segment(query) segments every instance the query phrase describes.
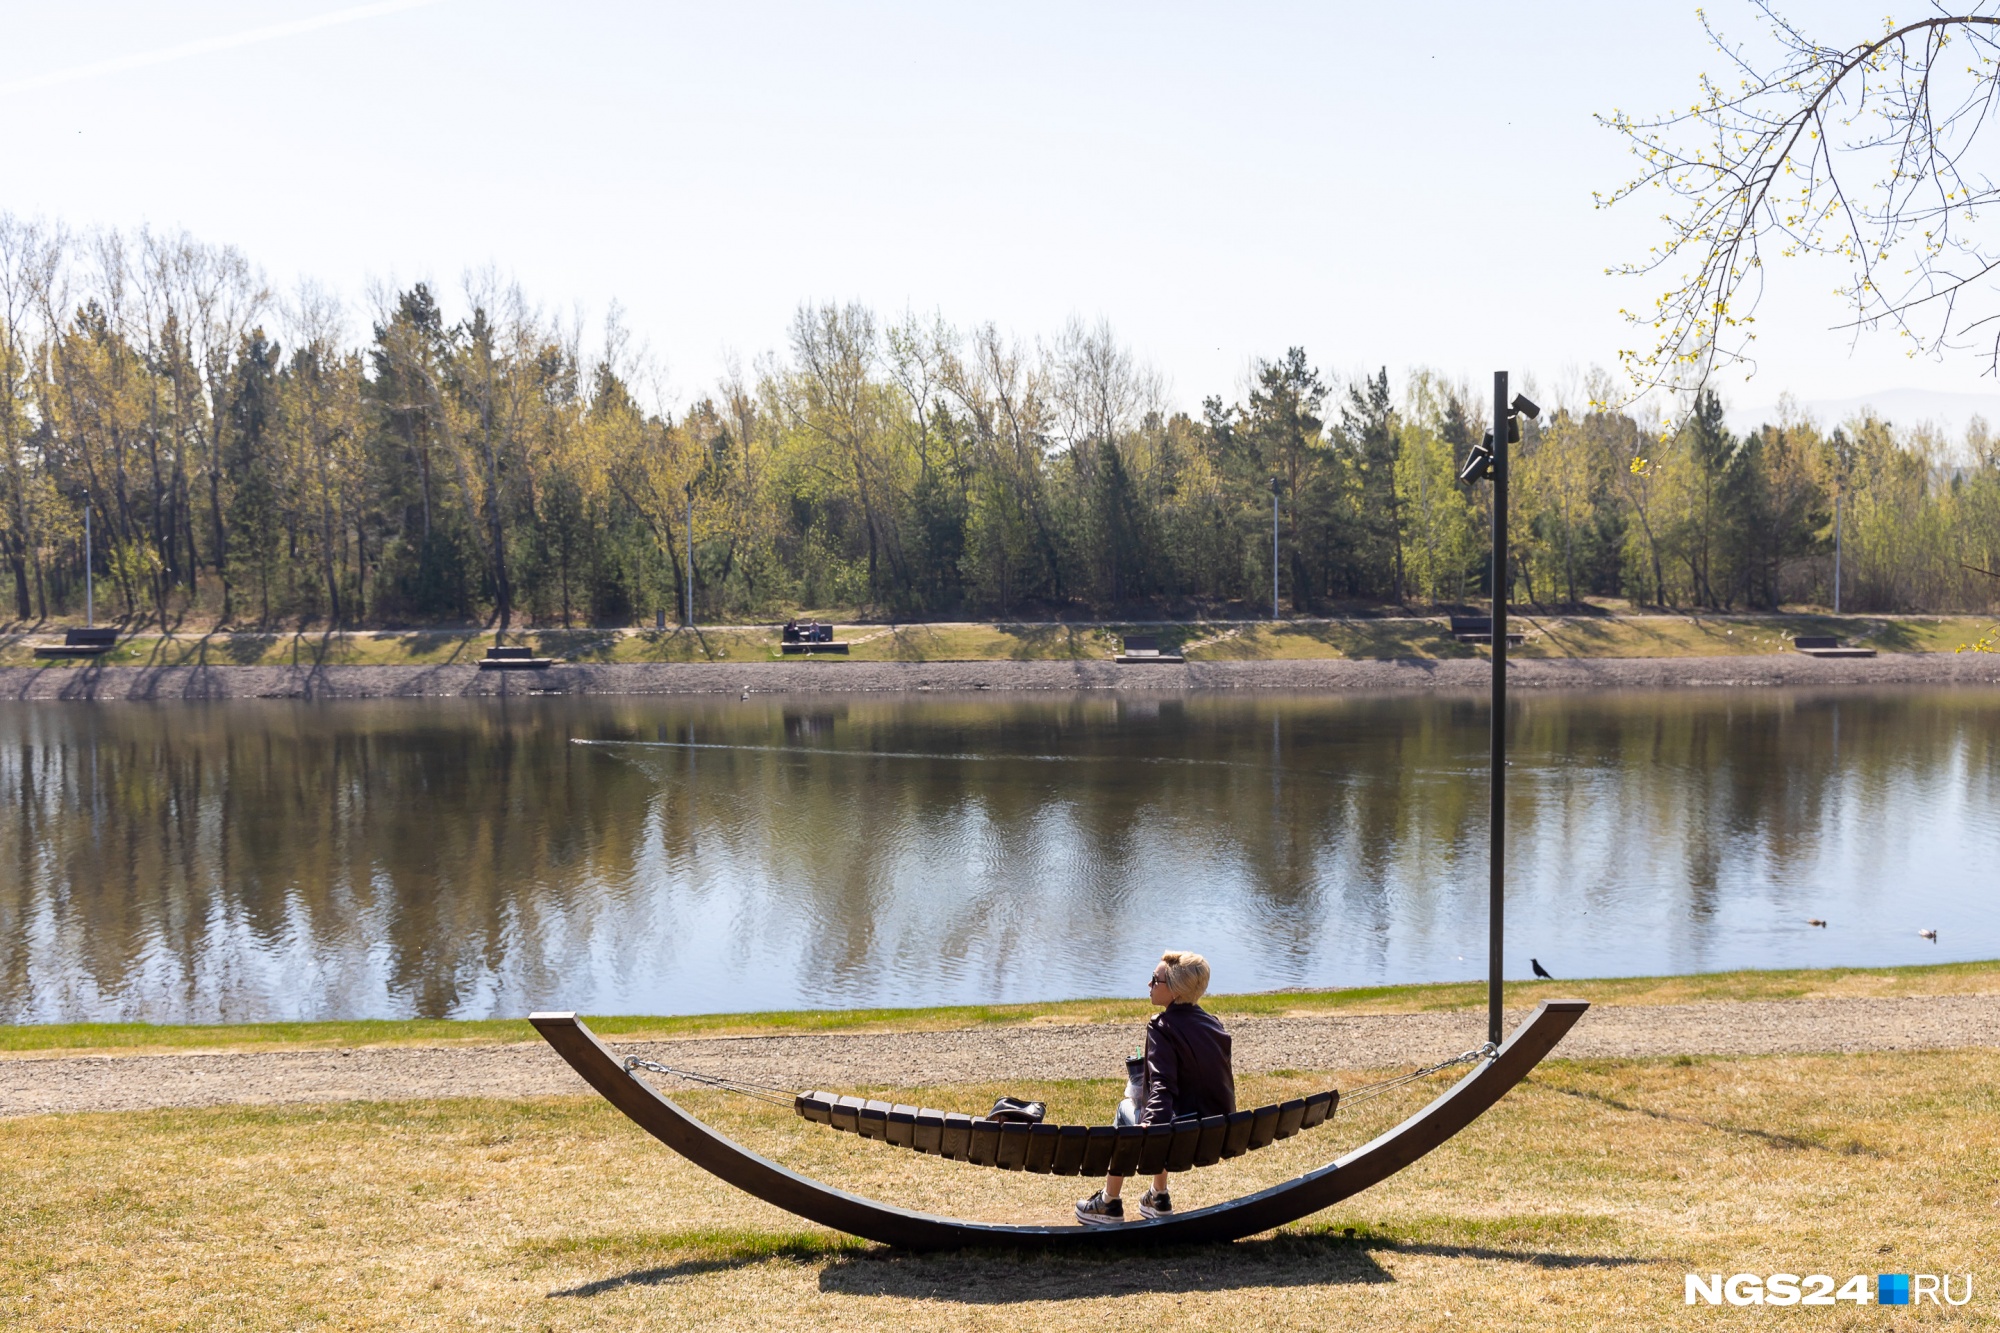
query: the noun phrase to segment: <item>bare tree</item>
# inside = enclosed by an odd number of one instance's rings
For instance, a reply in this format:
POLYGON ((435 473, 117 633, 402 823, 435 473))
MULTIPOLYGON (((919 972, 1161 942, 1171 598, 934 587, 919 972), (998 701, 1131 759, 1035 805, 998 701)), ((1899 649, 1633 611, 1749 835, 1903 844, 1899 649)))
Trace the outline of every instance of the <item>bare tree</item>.
MULTIPOLYGON (((1146 411, 1158 409, 1165 397, 1158 373, 1136 362, 1129 351, 1120 345, 1107 319, 1089 328, 1073 316, 1055 342, 1043 351, 1048 365, 1051 397, 1058 412, 1058 431, 1073 451, 1085 444, 1112 443, 1146 411)), ((1082 467, 1090 467, 1089 448, 1077 452, 1082 467)))
POLYGON ((952 380, 953 392, 972 420, 993 473, 1006 478, 1033 528, 1033 545, 1056 599, 1066 597, 1060 555, 1044 487, 1047 438, 1051 425, 1045 376, 1033 368, 1018 346, 1011 345, 990 322, 974 329, 970 336, 969 363, 959 367, 952 380))
MULTIPOLYGON (((233 247, 204 245, 186 232, 159 234, 142 229, 137 242, 140 290, 153 313, 148 322, 160 364, 172 389, 172 413, 176 431, 175 465, 181 489, 186 490, 189 452, 207 493, 211 559, 222 588, 221 619, 229 621, 233 609, 224 496, 223 432, 229 373, 242 340, 269 304, 270 291, 242 253, 233 247)), ((182 525, 189 563, 187 586, 195 591, 200 560, 191 498, 182 525)))
POLYGON ((1599 121, 1628 138, 1644 166, 1632 180, 1598 201, 1601 208, 1660 190, 1668 194, 1667 237, 1643 259, 1609 271, 1635 275, 1670 274, 1670 285, 1648 313, 1625 312, 1634 323, 1653 331, 1653 345, 1620 353, 1640 388, 1697 389, 1719 368, 1740 363, 1753 371, 1754 322, 1768 255, 1826 258, 1847 269, 1841 289, 1854 333, 1886 326, 1935 357, 1977 348, 1987 374, 2000 373, 2000 240, 1980 228, 1980 211, 2000 196, 1971 151, 2000 100, 2000 3, 1990 0, 1901 24, 1889 20, 1882 35, 1850 46, 1825 46, 1778 13, 1771 0, 1749 0, 1763 34, 1753 43, 1735 41, 1703 14, 1706 33, 1733 71, 1734 78, 1701 77, 1699 98, 1688 110, 1649 118, 1615 111, 1599 121))
POLYGON ((856 303, 845 306, 807 304, 796 311, 791 337, 793 355, 799 374, 790 413, 797 426, 835 448, 850 470, 866 528, 868 581, 871 596, 878 596, 882 587, 880 565, 885 561, 901 579, 901 551, 888 518, 891 484, 881 452, 878 398, 872 377, 879 356, 877 327, 872 313, 856 303))
POLYGON ((295 422, 295 485, 301 500, 309 498, 317 513, 319 566, 327 597, 329 628, 338 629, 347 619, 342 601, 339 559, 345 547, 342 512, 359 425, 354 407, 359 399, 359 358, 343 348, 344 310, 337 296, 309 280, 301 284, 285 312, 294 348, 289 398, 295 422))
POLYGON ((910 312, 902 322, 887 329, 885 335, 890 377, 906 398, 917 433, 916 444, 921 472, 928 475, 933 468, 931 416, 933 407, 955 368, 958 334, 936 313, 926 323, 910 312))
MULTIPOLYGON (((45 474, 33 466, 27 441, 35 423, 31 400, 35 378, 31 361, 46 335, 38 320, 61 265, 65 242, 62 231, 0 213, 0 546, 13 577, 17 618, 25 622, 32 615, 31 593, 42 586, 38 551, 42 525, 36 502, 45 474), (37 565, 31 586, 30 561, 37 565)), ((46 590, 37 599, 46 615, 46 590)))

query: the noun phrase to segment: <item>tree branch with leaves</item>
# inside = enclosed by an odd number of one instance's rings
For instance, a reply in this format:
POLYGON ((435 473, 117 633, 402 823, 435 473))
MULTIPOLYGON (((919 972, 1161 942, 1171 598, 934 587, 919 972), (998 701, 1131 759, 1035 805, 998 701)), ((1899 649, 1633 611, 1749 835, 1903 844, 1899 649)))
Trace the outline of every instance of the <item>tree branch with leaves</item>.
POLYGON ((1701 10, 1703 29, 1732 72, 1724 79, 1701 75, 1699 98, 1685 110, 1646 118, 1616 110, 1599 121, 1627 138, 1643 166, 1632 179, 1597 202, 1604 208, 1664 192, 1666 238, 1641 259, 1607 271, 1668 281, 1649 312, 1623 312, 1652 335, 1651 345, 1620 351, 1621 359, 1639 389, 1698 390, 1721 368, 1740 365, 1754 372, 1755 312, 1764 293, 1767 256, 1828 258, 1846 269, 1838 291, 1851 316, 1840 327, 1859 332, 1888 327, 1925 355, 1977 352, 1988 374, 2000 373, 2000 239, 1981 229, 1981 211, 2000 197, 1971 151, 2000 101, 2000 1, 1886 25, 1880 36, 1848 46, 1826 46, 1780 15, 1770 0, 1751 0, 1767 32, 1755 45, 1734 41, 1701 10))

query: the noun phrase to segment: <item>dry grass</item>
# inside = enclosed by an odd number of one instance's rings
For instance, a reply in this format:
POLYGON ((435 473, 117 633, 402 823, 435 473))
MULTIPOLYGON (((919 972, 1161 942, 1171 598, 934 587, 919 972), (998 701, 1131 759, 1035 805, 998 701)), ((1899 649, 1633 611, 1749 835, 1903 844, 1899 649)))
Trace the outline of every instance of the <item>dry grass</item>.
MULTIPOLYGON (((131 1050, 245 1050, 324 1049, 365 1046, 437 1046, 538 1040, 525 1021, 412 1019, 195 1025, 94 1023, 0 1026, 0 1055, 69 1054, 131 1050)), ((1599 1005, 1656 1005, 1724 1001, 2000 993, 2000 960, 1909 967, 1781 970, 1508 984, 1508 1005, 1527 1006, 1545 998, 1580 997, 1599 1005)), ((589 1017, 591 1027, 602 1035, 638 1039, 783 1033, 931 1031, 1010 1026, 1143 1020, 1153 1011, 1143 1000, 1087 999, 1022 1004, 664 1016, 621 1015, 589 1017)), ((1402 1013, 1479 1010, 1487 1003, 1483 981, 1435 984, 1209 996, 1203 1004, 1224 1017, 1402 1013)))
MULTIPOLYGON (((1883 1328, 1887 1312, 1685 1308, 1684 1272, 1980 1273, 1979 1298, 1964 1310, 1927 1312, 1929 1323, 1994 1324, 1987 1257, 2000 1176, 2000 1051, 1949 1053, 1549 1064, 1446 1149, 1302 1227, 1240 1244, 1101 1259, 897 1254, 827 1233, 717 1185, 592 1098, 376 1104, 43 1117, 11 1121, 0 1141, 8 1247, 0 1253, 0 1323, 39 1328, 786 1327, 1007 1328, 1640 1328, 1805 1318, 1816 1328, 1883 1328)), ((687 1099, 728 1132, 803 1169, 869 1193, 976 1217, 1058 1217, 1085 1183, 1005 1174, 925 1159, 705 1096, 687 1099)), ((1344 1113, 1331 1127, 1182 1180, 1190 1204, 1276 1179, 1359 1141, 1374 1125, 1344 1113)), ((1102 1113, 1110 1084, 1014 1088, 1046 1095, 1063 1112, 1102 1113)), ((1259 1100, 1321 1079, 1279 1076, 1246 1081, 1244 1097, 1259 1100)), ((928 1100, 973 1106, 993 1090, 967 1087, 928 1100)))

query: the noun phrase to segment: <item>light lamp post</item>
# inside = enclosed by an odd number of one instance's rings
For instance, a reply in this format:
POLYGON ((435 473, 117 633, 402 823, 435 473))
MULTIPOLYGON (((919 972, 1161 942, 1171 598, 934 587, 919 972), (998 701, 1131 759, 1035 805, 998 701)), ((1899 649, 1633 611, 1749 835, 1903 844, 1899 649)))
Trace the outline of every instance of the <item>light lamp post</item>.
POLYGON ((1274 621, 1280 618, 1279 597, 1279 502, 1280 480, 1276 475, 1269 479, 1272 499, 1272 573, 1271 616, 1274 621))
POLYGON ((91 498, 87 490, 84 494, 85 541, 86 569, 86 628, 94 628, 94 583, 93 550, 91 519, 91 498))
POLYGON ((1489 1041, 1498 1044, 1502 1038, 1505 816, 1507 599, 1511 587, 1508 566, 1508 445, 1520 440, 1519 415, 1538 418, 1539 407, 1521 394, 1508 401, 1508 371, 1494 374, 1492 431, 1471 450, 1458 475, 1468 485, 1483 479, 1492 481, 1492 586, 1491 647, 1489 869, 1489 962, 1488 995, 1489 1041))

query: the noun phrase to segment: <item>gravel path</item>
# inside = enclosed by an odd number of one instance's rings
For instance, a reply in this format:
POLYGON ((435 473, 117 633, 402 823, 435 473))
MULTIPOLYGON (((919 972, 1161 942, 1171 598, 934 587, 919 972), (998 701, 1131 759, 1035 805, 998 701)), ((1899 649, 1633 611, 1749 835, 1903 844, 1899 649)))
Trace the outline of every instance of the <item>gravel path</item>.
MULTIPOLYGON (((482 672, 474 665, 279 667, 256 666, 0 668, 0 699, 71 700, 208 700, 250 698, 357 698, 521 695, 537 692, 584 694, 659 694, 802 693, 1127 690, 1166 691, 1239 689, 1381 691, 1465 691, 1486 689, 1491 668, 1481 659, 1220 661, 1122 667, 1109 662, 823 662, 560 665, 541 672, 482 672)), ((2000 655, 1891 653, 1870 659, 1821 659, 1789 654, 1631 659, 1514 659, 1509 684, 1526 689, 1867 686, 1929 684, 2000 684, 2000 655)))
MULTIPOLYGON (((228 1104, 479 1096, 511 1097, 580 1093, 586 1087, 546 1046, 498 1046, 0 1059, 0 1117, 56 1112, 121 1111, 228 1104)), ((1137 1025, 1050 1025, 985 1030, 719 1038, 619 1045, 624 1052, 792 1088, 843 1088, 872 1083, 911 1086, 1020 1079, 1073 1079, 1113 1076, 1140 1033, 1137 1025)), ((1569 1057, 1787 1054, 2000 1046, 2000 994, 1899 999, 1864 998, 1594 1008, 1556 1052, 1569 1057)), ((1378 1068, 1447 1057, 1483 1040, 1483 1013, 1240 1019, 1232 1023, 1238 1070, 1378 1068)))

